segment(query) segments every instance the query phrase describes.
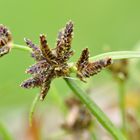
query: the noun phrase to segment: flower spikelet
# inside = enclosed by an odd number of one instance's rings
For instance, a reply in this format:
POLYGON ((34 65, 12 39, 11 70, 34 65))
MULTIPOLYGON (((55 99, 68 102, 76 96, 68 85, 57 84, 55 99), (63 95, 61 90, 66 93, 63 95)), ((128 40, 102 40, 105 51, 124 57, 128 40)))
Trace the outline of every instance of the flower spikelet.
POLYGON ((63 63, 67 61, 73 54, 74 53, 71 49, 70 51, 71 47, 71 46, 73 35, 73 24, 71 21, 67 23, 65 28, 60 31, 58 35, 57 43, 56 52, 57 57, 57 61, 61 63, 63 62, 63 63))
POLYGON ((111 58, 107 58, 103 59, 93 62, 89 62, 89 53, 88 48, 87 48, 83 50, 81 56, 77 62, 76 64, 77 70, 77 77, 81 80, 85 82, 86 82, 85 79, 85 78, 89 78, 89 77, 94 75, 98 73, 102 70, 102 68, 106 67, 112 63, 112 62, 111 58))
POLYGON ((28 68, 25 72, 32 75, 32 77, 28 79, 21 84, 21 87, 29 89, 28 88, 40 87, 41 91, 40 92, 40 100, 44 100, 44 99, 47 94, 51 84, 52 80, 57 77, 64 77, 69 75, 69 67, 67 61, 70 57, 72 55, 73 51, 71 51, 71 43, 72 39, 73 25, 71 21, 68 23, 67 23, 65 27, 61 33, 59 33, 59 35, 56 48, 52 49, 49 47, 48 42, 45 35, 43 34, 40 35, 40 45, 37 45, 33 43, 32 42, 30 39, 25 39, 26 44, 32 49, 32 51, 31 56, 35 59, 36 63, 28 68))
POLYGON ((2 25, 0 25, 0 57, 8 53, 9 53, 10 50, 12 46, 12 34, 11 33, 6 26, 2 25))
POLYGON ((43 55, 46 59, 48 62, 48 63, 52 63, 55 62, 56 57, 55 56, 52 52, 48 45, 46 38, 46 36, 42 34, 41 36, 40 34, 40 48, 43 55))
MULTIPOLYGON (((68 63, 68 61, 73 54, 74 52, 71 48, 72 41, 73 35, 73 24, 70 20, 63 29, 59 32, 57 41, 56 46, 54 49, 50 48, 45 34, 41 34, 39 40, 40 40, 40 44, 38 45, 34 44, 30 39, 25 39, 26 45, 32 49, 31 55, 34 59, 37 62, 25 70, 26 72, 27 73, 32 75, 32 77, 24 81, 21 85, 21 87, 29 89, 30 88, 40 87, 40 100, 44 100, 44 99, 48 92, 50 88, 52 80, 56 78, 63 77, 69 77, 71 71, 71 67, 68 63)), ((77 70, 77 77, 81 79, 79 80, 85 81, 85 78, 87 78, 96 74, 101 71, 101 69, 111 64, 111 59, 109 58, 102 59, 94 62, 89 62, 89 53, 88 48, 87 48, 83 50, 81 55, 79 59, 76 64, 77 70)))
POLYGON ((29 39, 27 39, 25 38, 24 40, 28 47, 30 47, 32 50, 31 56, 37 61, 40 61, 44 59, 42 53, 40 49, 36 44, 32 43, 33 42, 29 39))

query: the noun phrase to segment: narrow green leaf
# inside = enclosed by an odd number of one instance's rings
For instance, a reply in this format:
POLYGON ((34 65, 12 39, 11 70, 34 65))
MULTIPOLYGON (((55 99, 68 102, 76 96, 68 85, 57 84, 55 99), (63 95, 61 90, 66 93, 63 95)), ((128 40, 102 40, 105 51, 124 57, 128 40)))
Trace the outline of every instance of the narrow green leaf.
POLYGON ((125 135, 126 133, 126 129, 127 131, 126 127, 126 123, 125 112, 126 114, 125 109, 126 111, 125 100, 126 97, 125 94, 126 96, 125 91, 125 81, 118 81, 118 84, 119 88, 118 86, 119 92, 119 97, 118 95, 119 102, 120 112, 122 124, 122 129, 124 133, 125 135))
POLYGON ((66 82, 76 96, 78 96, 80 100, 84 103, 91 112, 101 124, 104 128, 110 132, 115 139, 116 140, 126 140, 126 139, 118 128, 117 129, 106 115, 94 101, 92 100, 91 99, 73 80, 69 79, 65 79, 66 82))
POLYGON ((109 52, 100 54, 90 58, 90 60, 95 61, 93 60, 98 60, 103 58, 108 57, 112 58, 113 60, 122 59, 138 58, 140 58, 140 51, 116 51, 112 52, 109 52))

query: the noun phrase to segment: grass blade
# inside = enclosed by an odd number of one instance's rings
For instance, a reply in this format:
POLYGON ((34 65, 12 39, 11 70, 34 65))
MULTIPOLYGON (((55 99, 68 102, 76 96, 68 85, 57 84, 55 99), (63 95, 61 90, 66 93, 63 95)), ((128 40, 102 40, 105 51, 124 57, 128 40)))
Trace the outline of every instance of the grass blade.
POLYGON ((116 128, 110 120, 105 114, 98 106, 92 99, 91 101, 91 99, 73 80, 69 79, 65 79, 66 82, 71 89, 78 98, 79 96, 79 98, 87 107, 96 118, 106 130, 108 130, 110 133, 115 139, 116 140, 126 140, 126 139, 118 128, 116 128))
POLYGON ((112 60, 123 59, 138 58, 140 58, 140 51, 116 51, 112 52, 109 52, 100 54, 93 57, 90 57, 90 59, 91 61, 98 60, 103 58, 108 57, 112 58, 112 60))

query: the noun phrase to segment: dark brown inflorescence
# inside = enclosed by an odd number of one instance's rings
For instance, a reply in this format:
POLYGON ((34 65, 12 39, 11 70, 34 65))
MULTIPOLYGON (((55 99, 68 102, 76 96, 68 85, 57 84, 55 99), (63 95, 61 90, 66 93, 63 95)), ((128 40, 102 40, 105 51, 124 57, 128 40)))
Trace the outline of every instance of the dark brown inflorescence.
POLYGON ((107 58, 103 59, 93 62, 89 62, 89 53, 88 48, 87 48, 83 50, 81 56, 76 64, 77 70, 77 77, 81 79, 80 80, 84 81, 85 83, 85 78, 89 78, 89 77, 94 75, 98 73, 102 70, 102 68, 106 67, 112 63, 112 62, 111 58, 107 58))
POLYGON ((0 57, 8 53, 9 53, 10 50, 12 46, 12 37, 11 33, 8 29, 8 28, 3 25, 0 25, 0 57))
POLYGON ((59 77, 64 77, 69 75, 69 70, 67 62, 72 54, 73 54, 73 51, 71 50, 71 46, 73 30, 73 24, 71 21, 67 23, 65 28, 60 31, 58 35, 57 45, 55 49, 50 49, 45 35, 40 35, 40 45, 38 46, 32 43, 32 41, 28 39, 25 39, 26 44, 32 49, 32 57, 36 60, 36 64, 33 65, 29 67, 26 71, 26 73, 28 73, 32 75, 32 78, 29 79, 25 81, 21 84, 21 87, 28 88, 40 87, 41 89, 40 98, 42 101, 45 97, 50 87, 51 82, 54 78, 59 77))
MULTIPOLYGON (((32 77, 31 78, 25 81, 21 84, 21 87, 25 88, 29 88, 40 87, 41 89, 40 96, 40 100, 44 99, 50 87, 51 82, 54 78, 59 77, 68 77, 70 73, 70 67, 67 62, 73 54, 73 50, 71 50, 71 46, 73 35, 73 24, 70 20, 63 29, 59 32, 57 41, 56 46, 53 50, 49 46, 45 35, 40 35, 40 44, 39 46, 32 43, 32 41, 28 39, 24 39, 26 43, 32 50, 31 56, 35 59, 36 63, 28 68, 25 72, 32 75, 32 77)), ((84 78, 89 77, 93 75, 98 73, 102 68, 107 66, 112 63, 110 58, 104 59, 94 62, 89 62, 89 54, 88 49, 84 49, 86 50, 83 50, 82 54, 76 65, 77 67, 77 77, 84 81, 84 78)))

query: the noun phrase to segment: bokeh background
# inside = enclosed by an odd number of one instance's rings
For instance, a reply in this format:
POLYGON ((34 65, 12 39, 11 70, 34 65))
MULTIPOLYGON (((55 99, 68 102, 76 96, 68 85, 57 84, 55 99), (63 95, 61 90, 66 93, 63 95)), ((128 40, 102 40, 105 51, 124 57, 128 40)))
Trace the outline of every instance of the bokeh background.
MULTIPOLYGON (((25 45, 23 38, 25 37, 29 38, 36 43, 40 42, 39 41, 39 34, 43 33, 47 34, 48 41, 51 47, 55 47, 55 44, 58 31, 71 19, 74 23, 74 37, 73 41, 72 46, 75 51, 75 54, 71 60, 72 61, 76 60, 79 56, 82 49, 86 47, 90 48, 91 56, 107 51, 134 50, 139 42, 140 38, 140 0, 119 0, 115 1, 109 0, 88 0, 84 1, 80 0, 69 0, 71 1, 62 0, 0 0, 0 23, 6 25, 11 30, 14 39, 14 43, 19 44, 25 45)), ((0 120, 9 130, 13 135, 15 139, 18 132, 18 128, 22 127, 21 123, 25 122, 28 121, 28 113, 32 102, 34 98, 39 91, 38 89, 29 90, 23 89, 19 87, 20 83, 25 79, 30 76, 24 73, 25 69, 34 62, 31 58, 29 53, 17 50, 12 50, 10 54, 7 55, 0 59, 0 120), (22 122, 23 118, 26 119, 22 122)), ((48 114, 58 105, 57 100, 59 95, 65 97, 71 92, 63 80, 64 79, 58 79, 53 82, 52 87, 48 94, 48 95, 44 102, 39 104, 40 114, 48 114)), ((105 83, 103 82, 111 82, 111 76, 105 71, 91 80, 90 83, 82 86, 85 87, 90 86, 96 89, 96 84, 99 87, 105 83)), ((134 85, 138 87, 139 79, 137 79, 137 85, 134 85)), ((53 118, 57 120, 57 115, 53 118)), ((133 85, 132 81, 129 85, 133 85)))

